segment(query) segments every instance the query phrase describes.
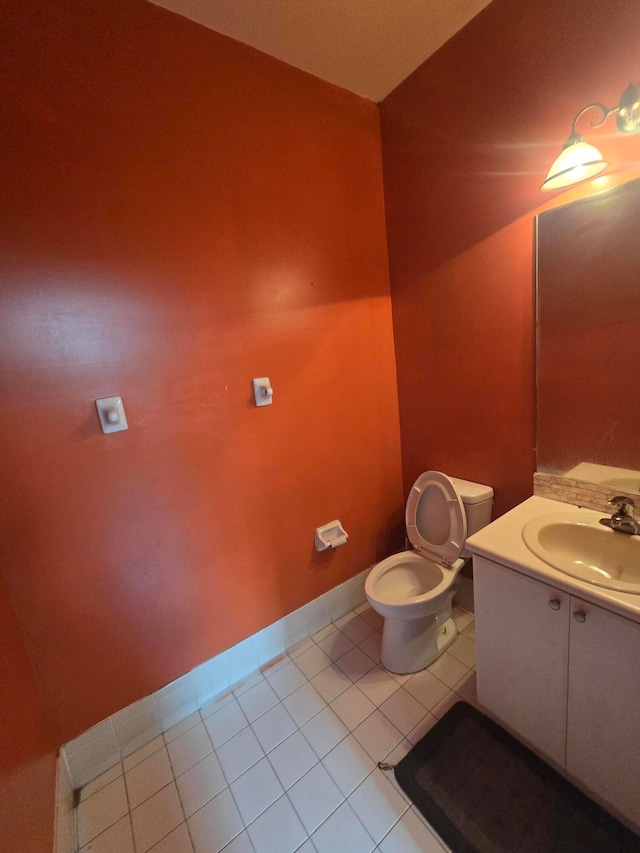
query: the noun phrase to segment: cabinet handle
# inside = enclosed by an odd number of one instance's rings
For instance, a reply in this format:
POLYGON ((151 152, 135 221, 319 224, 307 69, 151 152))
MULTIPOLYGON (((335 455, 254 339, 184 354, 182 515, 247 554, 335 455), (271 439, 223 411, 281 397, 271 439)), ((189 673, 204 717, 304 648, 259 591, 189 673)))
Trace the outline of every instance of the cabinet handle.
POLYGON ((548 602, 550 609, 557 611, 560 610, 561 606, 561 602, 559 599, 556 598, 552 599, 548 602))
POLYGON ((584 623, 586 620, 586 614, 583 610, 578 610, 573 612, 573 617, 576 621, 580 623, 584 623))

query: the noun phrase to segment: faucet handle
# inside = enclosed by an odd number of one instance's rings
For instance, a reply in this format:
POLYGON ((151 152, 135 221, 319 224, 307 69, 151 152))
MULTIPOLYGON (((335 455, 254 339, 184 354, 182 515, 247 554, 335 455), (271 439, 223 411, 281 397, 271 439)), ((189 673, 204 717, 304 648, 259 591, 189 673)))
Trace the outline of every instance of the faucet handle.
POLYGON ((633 500, 629 497, 625 496, 616 496, 609 500, 607 505, 616 507, 617 512, 632 516, 635 505, 633 500))

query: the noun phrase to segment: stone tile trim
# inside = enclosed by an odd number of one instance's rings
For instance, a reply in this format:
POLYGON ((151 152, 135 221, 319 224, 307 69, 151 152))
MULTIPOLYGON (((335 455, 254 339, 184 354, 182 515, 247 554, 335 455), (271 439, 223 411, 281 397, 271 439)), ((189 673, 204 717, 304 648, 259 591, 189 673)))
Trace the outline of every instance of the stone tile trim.
POLYGON ((577 506, 601 512, 605 515, 611 515, 613 510, 608 503, 612 498, 621 495, 627 496, 635 501, 640 514, 640 501, 636 493, 601 485, 549 474, 534 473, 533 482, 533 489, 534 495, 560 501, 577 506))

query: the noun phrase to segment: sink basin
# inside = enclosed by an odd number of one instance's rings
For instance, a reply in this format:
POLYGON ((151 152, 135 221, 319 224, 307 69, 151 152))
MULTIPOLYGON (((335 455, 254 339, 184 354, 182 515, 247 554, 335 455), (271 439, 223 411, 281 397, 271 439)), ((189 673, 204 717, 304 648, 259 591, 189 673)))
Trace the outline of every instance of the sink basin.
POLYGON ((530 520, 523 528, 522 537, 529 550, 543 561, 562 572, 575 578, 601 587, 640 595, 640 537, 613 531, 599 523, 599 515, 576 512, 547 515, 530 520))

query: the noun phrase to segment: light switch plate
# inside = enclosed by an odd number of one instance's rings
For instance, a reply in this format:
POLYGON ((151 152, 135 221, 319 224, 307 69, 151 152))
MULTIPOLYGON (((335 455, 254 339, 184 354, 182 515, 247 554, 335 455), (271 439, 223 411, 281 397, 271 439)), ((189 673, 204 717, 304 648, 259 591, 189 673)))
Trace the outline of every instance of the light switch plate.
POLYGON ((129 429, 123 403, 121 396, 114 396, 97 399, 96 404, 98 415, 103 433, 108 434, 129 429))

